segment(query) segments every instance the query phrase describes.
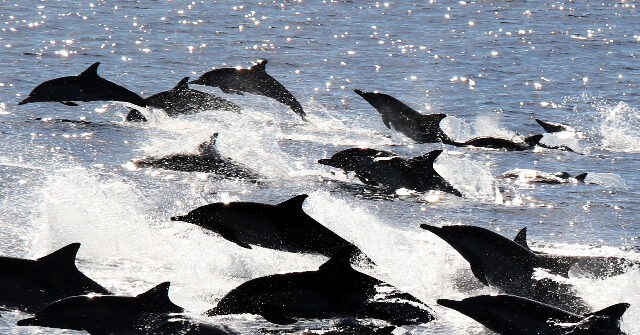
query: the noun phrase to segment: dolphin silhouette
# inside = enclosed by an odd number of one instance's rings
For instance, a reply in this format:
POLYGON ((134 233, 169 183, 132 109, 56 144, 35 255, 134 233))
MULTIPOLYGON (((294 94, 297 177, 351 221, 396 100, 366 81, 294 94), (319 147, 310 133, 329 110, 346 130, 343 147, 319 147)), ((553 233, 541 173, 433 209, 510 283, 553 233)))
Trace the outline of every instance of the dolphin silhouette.
POLYGON ((69 296, 92 293, 108 294, 110 292, 86 276, 78 270, 75 264, 76 255, 80 246, 80 243, 73 243, 36 260, 32 260, 8 257, 0 257, 0 305, 9 308, 30 312, 35 312, 52 302, 69 296))
POLYGON ((209 316, 247 313, 260 315, 270 322, 280 324, 288 324, 296 322, 296 318, 326 319, 331 318, 374 318, 387 321, 394 325, 422 324, 432 321, 434 317, 430 308, 408 293, 401 292, 384 282, 352 269, 349 262, 350 258, 353 253, 352 247, 347 247, 336 254, 316 271, 299 272, 279 274, 253 279, 238 286, 225 295, 214 308, 207 312, 209 316))
MULTIPOLYGON (((232 102, 209 93, 194 90, 189 88, 188 83, 189 77, 185 77, 175 86, 170 90, 157 93, 144 99, 148 106, 164 110, 169 116, 174 117, 179 115, 190 114, 208 110, 224 110, 238 113, 241 111, 241 107, 232 102)), ((146 118, 137 109, 132 109, 126 117, 126 121, 146 121, 146 118)))
POLYGON ((272 98, 285 105, 289 106, 293 111, 304 119, 305 113, 301 105, 291 93, 279 82, 267 73, 265 68, 268 61, 263 59, 255 65, 248 69, 224 68, 211 70, 202 75, 196 80, 189 82, 195 84, 216 87, 220 88, 224 93, 241 95, 245 92, 272 98))
POLYGON ((100 63, 96 62, 90 66, 79 75, 58 78, 46 81, 40 84, 33 89, 27 98, 19 102, 19 105, 36 102, 58 102, 70 106, 78 106, 74 101, 116 101, 130 103, 142 107, 148 106, 144 99, 135 93, 125 88, 103 78, 97 74, 97 69, 100 63))
POLYGON ((183 309, 170 301, 168 294, 170 283, 166 282, 134 297, 124 296, 73 296, 52 303, 36 313, 34 317, 18 321, 17 326, 35 326, 76 330, 84 330, 92 334, 149 334, 146 332, 153 324, 166 322, 171 313, 183 313, 183 309))
POLYGON ((358 90, 353 91, 361 96, 379 112, 386 127, 402 133, 418 143, 432 143, 436 142, 451 143, 452 141, 439 126, 441 120, 445 118, 447 114, 431 114, 425 115, 418 112, 408 106, 390 95, 374 92, 365 92, 358 90))
POLYGON ((472 318, 494 332, 505 335, 622 335, 620 328, 620 319, 630 304, 622 303, 613 305, 599 311, 582 315, 575 314, 540 302, 512 295, 482 295, 464 299, 460 301, 441 299, 437 300, 438 304, 455 310, 472 318))

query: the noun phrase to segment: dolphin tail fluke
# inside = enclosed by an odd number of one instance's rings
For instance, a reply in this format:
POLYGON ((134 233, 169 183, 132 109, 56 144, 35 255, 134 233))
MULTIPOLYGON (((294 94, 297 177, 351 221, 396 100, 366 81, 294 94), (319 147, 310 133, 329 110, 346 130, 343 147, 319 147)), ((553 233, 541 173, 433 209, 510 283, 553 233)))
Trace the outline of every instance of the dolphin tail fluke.
POLYGON ((524 139, 524 142, 531 146, 534 146, 538 144, 543 137, 543 135, 541 134, 537 134, 528 137, 524 139))
POLYGON ((528 249, 530 249, 527 242, 527 227, 524 227, 518 232, 514 239, 514 242, 528 249))
POLYGON ((156 308, 160 308, 164 312, 168 312, 179 313, 184 312, 182 308, 176 305, 170 300, 168 295, 170 284, 170 282, 164 282, 149 290, 136 296, 139 299, 148 306, 152 306, 156 308))
POLYGON ((583 183, 585 182, 585 178, 587 177, 587 173, 584 173, 580 174, 576 176, 575 177, 576 180, 583 183))
POLYGON ((80 243, 72 243, 55 251, 50 254, 37 259, 37 263, 44 264, 69 269, 77 269, 75 263, 76 256, 78 251, 80 247, 80 243))
POLYGON ((188 77, 184 77, 177 85, 173 87, 173 90, 181 91, 186 90, 190 89, 189 88, 188 84, 189 80, 190 77, 186 76, 188 77))

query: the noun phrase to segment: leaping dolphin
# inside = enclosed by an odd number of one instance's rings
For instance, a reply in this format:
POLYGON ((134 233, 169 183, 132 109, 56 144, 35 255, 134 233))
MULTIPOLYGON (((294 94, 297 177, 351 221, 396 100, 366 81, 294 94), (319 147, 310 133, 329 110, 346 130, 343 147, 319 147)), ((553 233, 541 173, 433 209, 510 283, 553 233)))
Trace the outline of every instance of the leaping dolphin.
POLYGON ((268 61, 264 59, 248 69, 224 68, 212 70, 202 75, 196 80, 189 82, 195 84, 216 87, 220 88, 224 93, 241 95, 245 92, 264 96, 275 99, 279 102, 288 106, 297 114, 304 118, 306 114, 300 104, 292 94, 279 82, 267 73, 265 68, 268 61))
POLYGON ((411 295, 400 291, 384 282, 352 269, 349 262, 352 252, 349 247, 340 251, 324 264, 316 271, 298 272, 272 275, 250 280, 233 289, 218 302, 217 306, 207 312, 209 316, 247 313, 260 315, 270 322, 280 324, 288 324, 296 322, 296 318, 315 319, 344 318, 373 318, 387 321, 394 325, 424 324, 435 319, 430 308, 411 295))
POLYGON ((90 293, 111 294, 107 290, 86 276, 78 270, 75 264, 76 255, 80 246, 77 242, 66 246, 48 255, 35 260, 6 257, 0 257, 0 306, 32 313, 37 311, 54 301, 71 296, 90 293))
POLYGON ((252 245, 278 250, 293 252, 321 254, 330 257, 346 247, 352 247, 355 252, 354 256, 363 256, 361 251, 350 243, 324 226, 304 212, 302 205, 308 195, 302 194, 276 205, 248 202, 214 203, 199 207, 191 211, 187 215, 171 217, 171 221, 185 221, 214 232, 226 239, 242 247, 250 249, 252 245))
POLYGON ((482 295, 464 299, 460 301, 441 299, 437 300, 438 304, 455 310, 472 318, 494 332, 505 335, 623 335, 620 326, 620 319, 630 305, 625 303, 615 304, 599 311, 582 315, 575 314, 540 302, 512 295, 482 295))
POLYGON ((148 334, 148 329, 154 325, 164 323, 174 313, 182 313, 183 309, 170 301, 168 294, 170 283, 166 282, 134 297, 124 296, 73 296, 52 303, 36 313, 34 317, 18 321, 17 326, 35 326, 86 331, 93 335, 108 334, 148 334))
POLYGON ((322 159, 317 162, 322 164, 341 168, 347 171, 354 171, 357 176, 364 184, 381 186, 391 191, 404 188, 421 192, 432 190, 437 190, 450 193, 459 196, 463 195, 436 172, 432 165, 443 150, 435 150, 424 155, 412 158, 407 158, 389 155, 392 153, 370 149, 356 149, 352 148, 336 153, 329 159, 322 159))
MULTIPOLYGON (((208 110, 224 110, 238 113, 241 111, 241 107, 232 102, 209 93, 194 90, 189 88, 188 83, 189 77, 185 77, 174 87, 170 90, 154 94, 144 99, 148 106, 164 110, 171 118, 180 115, 190 114, 208 110)), ((126 117, 126 121, 146 121, 146 118, 137 109, 132 109, 126 117)))
POLYGON ((529 249, 501 235, 482 227, 459 225, 436 227, 423 224, 420 227, 433 233, 453 247, 468 262, 475 277, 484 284, 496 287, 505 293, 526 297, 568 310, 577 313, 584 313, 590 311, 584 301, 575 295, 571 286, 545 278, 538 280, 533 278, 535 268, 546 268, 544 259, 529 249))
POLYGON ((358 90, 353 91, 361 96, 379 112, 386 127, 402 133, 418 143, 433 143, 438 142, 451 143, 452 141, 444 132, 440 127, 440 121, 446 117, 446 114, 430 114, 426 115, 418 112, 390 95, 376 92, 365 92, 358 90))
POLYGON ((94 101, 116 101, 130 103, 142 107, 148 106, 144 99, 137 94, 123 87, 101 77, 97 73, 97 69, 100 63, 96 62, 90 66, 79 75, 58 78, 46 81, 40 84, 33 89, 27 98, 17 103, 20 105, 35 102, 59 102, 68 106, 79 106, 73 101, 81 101, 85 102, 94 101))

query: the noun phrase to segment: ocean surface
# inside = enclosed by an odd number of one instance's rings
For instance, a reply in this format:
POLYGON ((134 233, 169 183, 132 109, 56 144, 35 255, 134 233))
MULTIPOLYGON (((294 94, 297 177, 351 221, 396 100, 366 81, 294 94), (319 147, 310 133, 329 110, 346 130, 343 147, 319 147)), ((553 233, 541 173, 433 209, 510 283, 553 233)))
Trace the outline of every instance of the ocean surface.
MULTIPOLYGON (((115 293, 136 295, 163 281, 171 281, 170 298, 195 318, 226 325, 246 335, 277 327, 254 315, 207 318, 202 315, 232 288, 250 279, 271 274, 317 269, 325 257, 286 253, 261 248, 245 249, 189 224, 168 220, 199 206, 220 201, 281 202, 296 194, 310 194, 303 209, 323 224, 361 248, 378 266, 362 270, 418 297, 437 312, 437 322, 395 330, 397 334, 493 334, 473 320, 435 304, 438 298, 456 299, 498 291, 478 284, 460 254, 418 225, 472 224, 512 237, 523 227, 528 227, 530 244, 537 250, 570 255, 614 255, 640 261, 640 175, 640 4, 636 1, 259 1, 1 1, 0 6, 0 255, 36 258, 74 241, 82 243, 77 263, 80 270, 115 293), (78 74, 94 62, 100 62, 99 74, 144 96, 170 89, 184 76, 195 78, 215 67, 249 67, 262 59, 268 59, 267 71, 295 95, 309 116, 306 123, 277 101, 254 95, 227 95, 214 88, 194 87, 234 101, 244 108, 240 115, 216 110, 171 119, 155 112, 149 123, 133 124, 122 121, 129 109, 118 103, 91 102, 72 107, 56 103, 17 105, 36 85, 48 79, 78 74), (464 194, 464 199, 447 194, 413 194, 382 197, 359 193, 356 178, 316 162, 350 146, 391 150, 406 157, 443 149, 435 169, 464 194), (441 127, 457 141, 479 136, 518 138, 543 132, 534 118, 571 125, 577 133, 546 134, 542 143, 570 146, 578 153, 546 149, 520 152, 459 148, 437 144, 420 144, 384 126, 378 113, 352 89, 388 93, 423 113, 447 113, 441 127), (207 174, 133 168, 132 159, 194 151, 215 132, 219 152, 262 176, 258 182, 219 178, 207 174), (550 172, 588 173, 586 184, 545 185, 501 178, 501 174, 514 168, 550 172), (55 122, 60 119, 84 120, 88 123, 55 122)), ((567 279, 594 310, 619 302, 631 303, 621 325, 628 334, 640 334, 640 269, 630 269, 627 273, 602 280, 577 277, 567 279)), ((2 311, 0 334, 79 334, 71 331, 16 327, 15 322, 27 315, 2 311)), ((331 323, 311 321, 285 329, 326 326, 331 323)))

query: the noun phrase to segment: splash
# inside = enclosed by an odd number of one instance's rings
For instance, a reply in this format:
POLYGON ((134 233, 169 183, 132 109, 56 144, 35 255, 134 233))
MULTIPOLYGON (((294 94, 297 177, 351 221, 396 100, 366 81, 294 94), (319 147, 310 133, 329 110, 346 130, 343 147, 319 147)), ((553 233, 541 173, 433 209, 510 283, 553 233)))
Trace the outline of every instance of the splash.
POLYGON ((596 106, 601 115, 602 119, 600 126, 600 132, 603 138, 602 142, 602 146, 608 150, 622 152, 636 152, 640 151, 640 111, 630 106, 623 102, 620 102, 614 106, 603 104, 596 106))

